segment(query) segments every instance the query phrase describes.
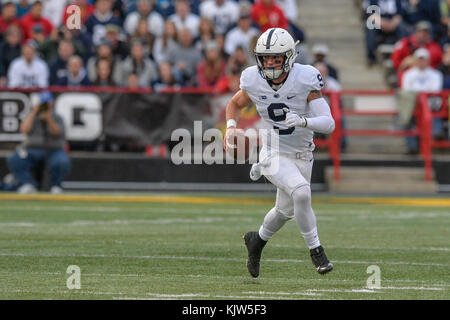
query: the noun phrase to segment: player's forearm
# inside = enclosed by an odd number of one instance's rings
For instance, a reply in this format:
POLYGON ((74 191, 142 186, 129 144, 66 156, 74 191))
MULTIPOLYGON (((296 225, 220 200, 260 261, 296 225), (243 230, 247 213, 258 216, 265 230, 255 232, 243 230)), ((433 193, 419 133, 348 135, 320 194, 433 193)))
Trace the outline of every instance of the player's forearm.
MULTIPOLYGON (((247 106, 251 103, 251 101, 249 97, 245 91, 241 90, 240 90, 231 98, 226 107, 226 118, 227 122, 231 122, 231 124, 234 120, 237 124, 239 117, 239 116, 241 109, 247 106)), ((229 127, 228 123, 226 127, 229 127)))
POLYGON ((232 101, 231 99, 226 108, 226 118, 227 122, 230 120, 234 120, 237 122, 239 118, 240 110, 240 109, 236 103, 232 101))
POLYGON ((310 107, 313 112, 313 116, 307 119, 307 128, 320 133, 328 134, 333 132, 335 128, 335 122, 331 114, 329 105, 324 98, 318 98, 320 99, 315 99, 309 102, 310 107))
POLYGON ((312 118, 307 118, 307 128, 319 133, 329 134, 333 132, 335 128, 335 123, 334 119, 330 116, 320 116, 312 118))

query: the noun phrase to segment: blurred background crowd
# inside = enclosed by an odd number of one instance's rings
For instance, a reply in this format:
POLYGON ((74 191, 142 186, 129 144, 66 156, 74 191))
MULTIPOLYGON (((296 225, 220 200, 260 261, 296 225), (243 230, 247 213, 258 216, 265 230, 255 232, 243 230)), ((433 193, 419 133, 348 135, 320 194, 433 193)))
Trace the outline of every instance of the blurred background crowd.
POLYGON ((362 14, 364 25, 374 11, 369 8, 374 5, 379 8, 380 20, 380 29, 374 28, 365 28, 367 55, 367 65, 371 67, 376 64, 382 64, 386 69, 386 78, 390 87, 403 87, 403 76, 408 69, 415 67, 418 59, 427 59, 427 67, 438 71, 442 78, 441 88, 450 89, 450 0, 363 0, 362 5, 362 14), (414 57, 414 52, 420 48, 425 48, 429 55, 418 57, 414 57))
MULTIPOLYGON (((296 40, 305 41, 305 36, 302 29, 296 24, 298 11, 296 0, 258 0, 254 1, 216 0, 76 0, 72 1, 56 0, 2 0, 0 22, 0 85, 12 88, 59 86, 117 86, 133 88, 152 88, 157 91, 170 87, 198 87, 223 92, 237 90, 239 73, 246 67, 255 63, 251 51, 261 33, 271 27, 282 27, 289 30, 296 40), (71 11, 70 4, 80 7, 81 28, 70 28, 75 20, 71 15, 76 11, 71 11)), ((298 57, 298 62, 308 63, 306 51, 298 57)))

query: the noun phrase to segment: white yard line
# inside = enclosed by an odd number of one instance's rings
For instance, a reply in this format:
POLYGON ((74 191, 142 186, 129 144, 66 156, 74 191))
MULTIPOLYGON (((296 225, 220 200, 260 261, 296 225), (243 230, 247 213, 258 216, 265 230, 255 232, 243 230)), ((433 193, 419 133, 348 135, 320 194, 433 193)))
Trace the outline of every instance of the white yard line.
POLYGON ((187 223, 202 223, 231 222, 250 222, 254 220, 250 218, 232 218, 210 217, 200 217, 195 219, 177 218, 153 219, 131 219, 101 220, 97 221, 93 220, 77 220, 69 222, 61 222, 63 223, 55 222, 28 222, 24 221, 10 222, 4 222, 0 223, 0 227, 25 227, 52 226, 84 226, 107 225, 127 225, 158 224, 187 223))
MULTIPOLYGON (((355 246, 328 246, 327 244, 326 249, 345 249, 368 250, 375 250, 398 251, 441 251, 450 252, 450 248, 440 247, 427 247, 423 248, 417 247, 377 247, 355 246)), ((307 248, 303 245, 289 245, 275 244, 271 244, 271 246, 276 247, 284 248, 301 249, 307 248)))
POLYGON ((0 212, 3 210, 24 211, 50 212, 62 212, 60 211, 69 212, 107 212, 140 213, 162 213, 191 214, 233 214, 254 213, 261 212, 260 210, 248 209, 204 209, 200 211, 196 208, 184 208, 162 207, 151 207, 147 208, 143 207, 131 207, 127 205, 126 207, 104 206, 91 207, 75 206, 40 206, 4 206, 0 207, 0 212))
MULTIPOLYGON (((117 258, 140 259, 162 259, 185 260, 214 261, 245 261, 245 258, 236 258, 214 257, 184 256, 162 255, 150 255, 146 256, 138 255, 103 254, 35 254, 13 253, 4 253, 0 252, 0 256, 11 257, 15 256, 20 257, 52 257, 56 258, 63 257, 97 258, 117 258)), ((401 262, 379 261, 350 261, 332 260, 336 263, 347 264, 365 264, 370 265, 374 264, 379 265, 403 265, 426 266, 450 267, 448 264, 413 262, 401 262)), ((311 260, 283 259, 264 259, 264 262, 285 263, 311 263, 311 260)))
MULTIPOLYGON (((121 297, 111 297, 114 299, 123 299, 127 300, 132 299, 143 299, 141 300, 150 299, 162 299, 166 300, 175 299, 202 298, 209 298, 232 299, 282 299, 284 300, 293 299, 292 297, 284 296, 249 295, 223 295, 207 294, 187 293, 177 294, 155 293, 148 293, 139 294, 141 297, 131 297, 127 296, 121 297)), ((48 291, 41 291, 25 290, 17 289, 15 290, 0 290, 0 293, 5 294, 11 294, 15 293, 22 294, 70 294, 72 297, 76 295, 100 295, 117 296, 128 295, 131 293, 115 292, 85 291, 81 289, 80 290, 48 291)))
POLYGON ((250 294, 269 295, 286 295, 290 296, 294 295, 295 296, 299 295, 304 296, 319 296, 323 295, 319 293, 305 292, 307 291, 301 292, 275 292, 255 291, 244 291, 243 294, 250 294))

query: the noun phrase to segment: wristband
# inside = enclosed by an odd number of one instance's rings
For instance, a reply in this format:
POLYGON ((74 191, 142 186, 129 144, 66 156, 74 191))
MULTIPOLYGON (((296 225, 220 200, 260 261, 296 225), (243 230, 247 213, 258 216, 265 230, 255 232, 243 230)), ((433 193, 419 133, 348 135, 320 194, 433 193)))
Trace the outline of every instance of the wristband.
POLYGON ((237 127, 237 123, 236 120, 232 119, 228 119, 230 120, 227 120, 227 128, 232 127, 237 127))

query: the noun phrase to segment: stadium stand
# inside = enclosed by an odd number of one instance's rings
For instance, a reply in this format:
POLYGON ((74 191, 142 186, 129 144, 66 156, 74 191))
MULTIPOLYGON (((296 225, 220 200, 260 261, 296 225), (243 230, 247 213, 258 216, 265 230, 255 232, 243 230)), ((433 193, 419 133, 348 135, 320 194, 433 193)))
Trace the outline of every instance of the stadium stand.
MULTIPOLYGON (((416 127, 398 128, 398 107, 403 74, 415 64, 414 52, 421 47, 429 51, 432 68, 442 75, 442 89, 449 89, 450 39, 450 0, 364 0, 346 1, 324 0, 211 0, 142 0, 2 1, 0 21, 0 77, 1 95, 5 101, 16 101, 19 106, 15 118, 5 113, 10 107, 3 107, 3 128, 0 144, 5 156, 23 139, 13 122, 22 120, 34 93, 47 86, 55 94, 56 111, 61 100, 68 103, 72 113, 63 119, 72 121, 68 146, 74 161, 73 182, 90 178, 77 170, 78 165, 90 159, 106 159, 108 151, 116 160, 122 157, 115 152, 155 157, 160 154, 165 162, 172 147, 169 136, 156 125, 161 120, 168 131, 201 117, 212 127, 223 128, 221 109, 228 98, 237 90, 241 71, 255 62, 251 53, 257 38, 262 31, 274 26, 287 28, 295 38, 301 41, 297 62, 314 65, 328 78, 326 92, 335 116, 339 117, 339 131, 333 137, 317 136, 319 174, 314 179, 326 189, 327 179, 325 168, 332 164, 336 169, 347 164, 376 165, 363 159, 376 157, 382 164, 407 165, 427 168, 426 179, 432 177, 445 186, 449 181, 430 173, 432 154, 446 153, 448 137, 448 104, 446 92, 426 95, 426 99, 419 93, 426 90, 419 87, 417 97, 413 102, 416 115, 429 108, 432 118, 430 127, 418 121, 416 127), (375 18, 369 6, 378 6, 381 17, 381 29, 367 29, 367 21, 375 18), (69 28, 68 23, 73 21, 69 5, 79 6, 81 28, 69 28), (83 125, 94 127, 99 120, 103 128, 81 138, 76 131, 83 125), (405 137, 418 139, 417 155, 407 155, 405 137), (153 129, 145 133, 131 131, 143 127, 153 129), (268 20, 268 12, 277 16, 268 20), (85 96, 89 107, 78 105, 85 103, 85 96), (152 111, 144 108, 152 103, 152 111)), ((243 169, 236 169, 225 181, 249 182, 247 178, 239 177, 243 169)), ((333 180, 345 179, 346 170, 329 175, 333 180)), ((254 126, 254 115, 249 110, 247 122, 254 126)), ((147 178, 155 183, 160 181, 151 174, 147 178)), ((205 176, 204 182, 221 182, 205 176)), ((131 178, 142 182, 142 177, 133 174, 131 178)), ((158 168, 168 168, 162 162, 158 168)), ((169 181, 173 176, 159 179, 169 181)), ((6 175, 4 166, 0 174, 6 175)), ((99 180, 108 181, 106 175, 99 180)))

